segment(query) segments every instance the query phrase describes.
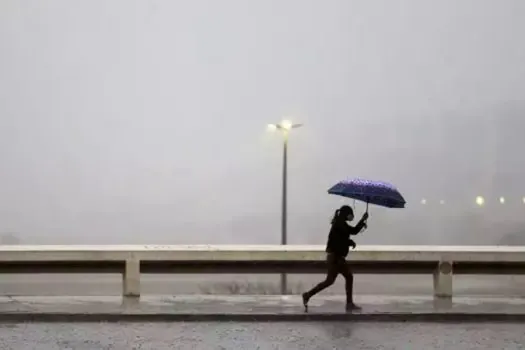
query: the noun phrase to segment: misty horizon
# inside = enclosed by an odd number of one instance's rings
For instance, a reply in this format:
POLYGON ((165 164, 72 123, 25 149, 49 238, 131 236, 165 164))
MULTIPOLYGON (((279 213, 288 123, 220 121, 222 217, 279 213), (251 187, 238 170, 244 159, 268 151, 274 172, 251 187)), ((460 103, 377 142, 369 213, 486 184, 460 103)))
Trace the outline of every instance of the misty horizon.
MULTIPOLYGON (((407 201, 407 209, 395 210, 371 207, 369 227, 357 244, 438 244, 498 242, 505 235, 525 232, 525 202, 523 139, 525 103, 525 3, 519 0, 489 1, 443 1, 415 0, 368 2, 337 0, 327 2, 290 0, 246 3, 240 0, 180 2, 159 1, 98 3, 83 1, 23 2, 7 0, 0 7, 0 164, 0 233, 15 233, 24 242, 125 244, 130 243, 279 243, 281 200, 282 136, 268 132, 265 125, 288 118, 305 126, 290 133, 288 168, 289 242, 324 244, 332 212, 346 200, 326 194, 329 187, 347 177, 359 177, 388 181, 397 186, 407 201), (488 200, 485 208, 477 208, 474 201, 479 194, 488 200), (507 198, 504 206, 497 203, 499 196, 507 198)), ((357 216, 365 207, 357 202, 357 216)))

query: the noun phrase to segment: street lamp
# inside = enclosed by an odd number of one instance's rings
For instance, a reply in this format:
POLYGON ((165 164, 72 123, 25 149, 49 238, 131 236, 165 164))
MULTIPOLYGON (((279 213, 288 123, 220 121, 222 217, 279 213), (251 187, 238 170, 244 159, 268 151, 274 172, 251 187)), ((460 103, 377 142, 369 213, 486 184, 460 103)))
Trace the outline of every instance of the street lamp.
MULTIPOLYGON (((297 128, 302 126, 302 124, 295 124, 288 120, 284 120, 279 123, 275 124, 269 124, 268 129, 272 131, 281 131, 283 135, 284 142, 283 143, 283 157, 282 180, 282 202, 281 225, 281 245, 287 245, 287 157, 288 139, 289 133, 292 129, 297 128)), ((281 276, 281 294, 287 294, 287 278, 286 274, 282 273, 281 276)))

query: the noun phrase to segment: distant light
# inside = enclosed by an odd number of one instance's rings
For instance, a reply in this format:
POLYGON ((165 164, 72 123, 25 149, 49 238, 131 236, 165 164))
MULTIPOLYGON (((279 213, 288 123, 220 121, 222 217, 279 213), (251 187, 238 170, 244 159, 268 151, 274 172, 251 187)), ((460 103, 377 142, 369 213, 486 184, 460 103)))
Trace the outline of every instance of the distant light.
POLYGON ((438 202, 442 205, 445 204, 445 200, 440 200, 440 202, 438 202))
POLYGON ((525 197, 523 197, 522 200, 525 205, 525 197))
POLYGON ((476 204, 479 206, 483 206, 485 202, 484 198, 482 196, 478 196, 477 198, 476 196, 476 204))
POLYGON ((504 197, 500 197, 499 200, 500 203, 503 204, 505 203, 505 198, 504 197))
POLYGON ((421 204, 424 205, 427 203, 427 200, 423 198, 421 201, 421 204))

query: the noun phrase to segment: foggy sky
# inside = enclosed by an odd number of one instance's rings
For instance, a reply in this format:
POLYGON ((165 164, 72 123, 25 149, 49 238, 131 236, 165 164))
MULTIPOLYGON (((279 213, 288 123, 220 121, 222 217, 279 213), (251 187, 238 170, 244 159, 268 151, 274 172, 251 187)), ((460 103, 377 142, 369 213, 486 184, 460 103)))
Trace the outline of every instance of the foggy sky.
MULTIPOLYGON (((305 125, 291 134, 289 150, 289 225, 290 243, 323 242, 332 211, 344 202, 325 193, 334 182, 356 176, 389 181, 397 185, 409 202, 407 210, 391 210, 373 209, 368 233, 374 242, 391 241, 389 230, 407 235, 406 222, 424 222, 412 230, 427 230, 430 244, 444 231, 440 222, 453 220, 471 210, 473 195, 500 192, 520 204, 525 191, 515 179, 523 168, 520 138, 525 108, 525 3, 521 0, 410 0, 396 1, 304 0, 86 1, 56 0, 42 1, 2 0, 0 8, 0 232, 14 232, 37 243, 190 243, 279 242, 282 137, 267 132, 266 125, 286 117, 305 125), (423 210, 419 202, 422 197, 435 201, 447 196, 447 208, 423 210)), ((512 211, 504 212, 518 219, 523 215, 512 211)))

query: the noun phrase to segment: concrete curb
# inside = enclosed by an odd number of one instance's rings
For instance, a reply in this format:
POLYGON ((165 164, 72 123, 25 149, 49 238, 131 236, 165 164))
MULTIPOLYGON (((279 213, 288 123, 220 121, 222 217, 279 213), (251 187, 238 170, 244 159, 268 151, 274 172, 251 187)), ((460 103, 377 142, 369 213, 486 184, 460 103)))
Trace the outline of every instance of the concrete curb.
POLYGON ((92 313, 18 313, 0 313, 0 323, 72 323, 129 322, 141 323, 160 322, 306 322, 325 321, 348 322, 415 322, 420 323, 424 322, 441 323, 525 323, 525 314, 481 313, 477 314, 471 313, 377 313, 373 314, 317 313, 285 314, 253 313, 255 314, 239 313, 223 314, 217 313, 197 313, 160 314, 150 313, 128 314, 92 313))

